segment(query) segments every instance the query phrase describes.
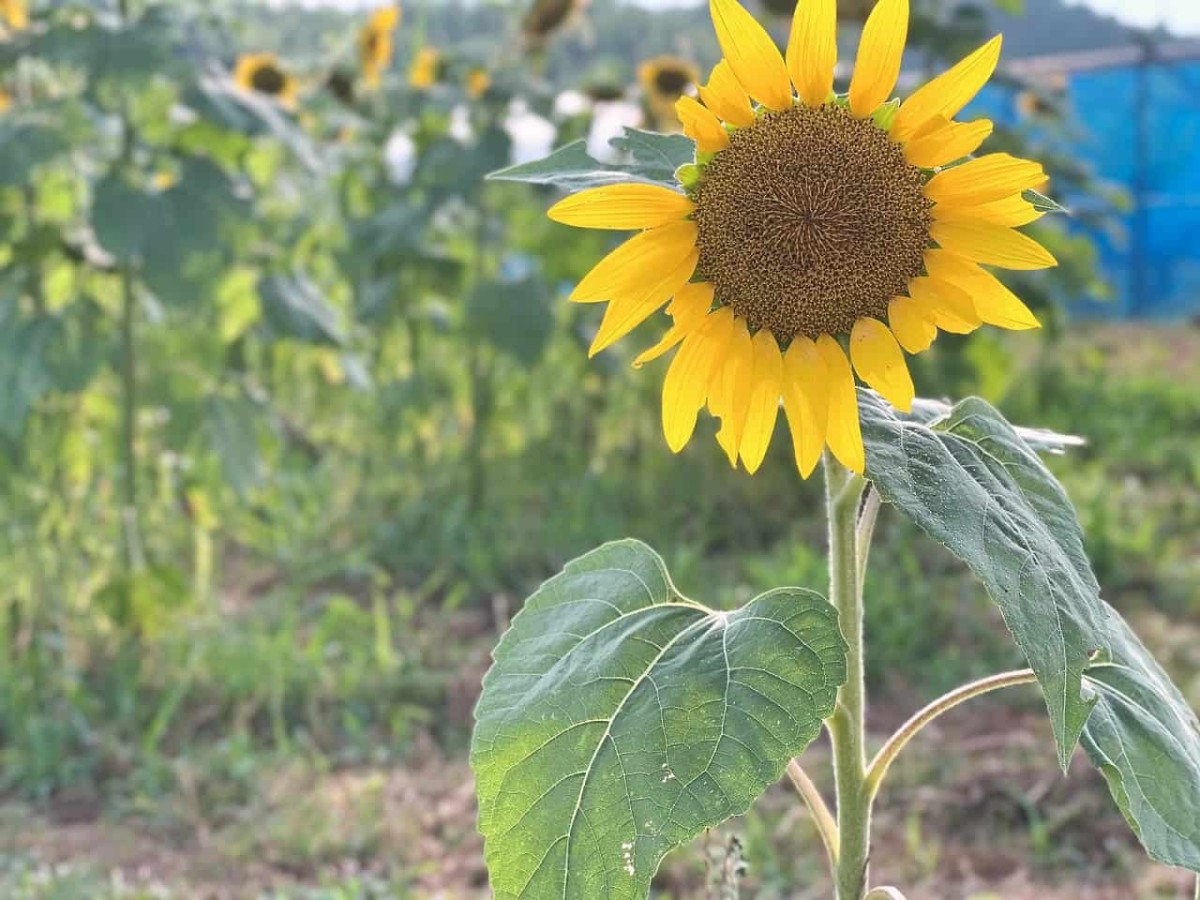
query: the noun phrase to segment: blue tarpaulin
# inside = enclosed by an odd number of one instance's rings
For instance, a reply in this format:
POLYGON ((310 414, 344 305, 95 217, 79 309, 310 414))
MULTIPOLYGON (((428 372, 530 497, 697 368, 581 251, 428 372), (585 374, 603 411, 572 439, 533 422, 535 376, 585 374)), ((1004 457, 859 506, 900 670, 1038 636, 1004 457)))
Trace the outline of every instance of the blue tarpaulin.
MULTIPOLYGON (((1200 315, 1200 59, 1158 59, 1150 53, 1127 64, 1062 71, 1059 76, 1066 122, 1053 129, 1040 127, 1028 114, 1028 95, 1008 86, 991 86, 972 106, 970 113, 990 117, 999 125, 1031 131, 1034 138, 1088 165, 1098 182, 1119 189, 1126 202, 1112 211, 1103 230, 1075 221, 1070 227, 1087 233, 1099 250, 1104 278, 1112 288, 1112 297, 1104 302, 1081 300, 1073 308, 1082 314, 1147 318, 1188 318, 1200 315)), ((1080 211, 1098 206, 1097 196, 1064 196, 1051 185, 1051 194, 1080 211)), ((1048 79, 1053 66, 1039 65, 1042 80, 1048 79)), ((1040 76, 1029 74, 1029 83, 1038 84, 1040 76)))

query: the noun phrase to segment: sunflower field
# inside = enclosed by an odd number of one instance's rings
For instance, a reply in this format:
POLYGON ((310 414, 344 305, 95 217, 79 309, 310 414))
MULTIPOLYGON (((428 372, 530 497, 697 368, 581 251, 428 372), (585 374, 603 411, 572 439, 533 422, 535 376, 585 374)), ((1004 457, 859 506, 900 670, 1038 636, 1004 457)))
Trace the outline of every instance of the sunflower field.
MULTIPOLYGON (((772 584, 826 589, 822 462, 871 479, 885 420, 901 435, 947 416, 1005 416, 1044 458, 1035 487, 1001 451, 989 458, 1043 502, 1062 486, 1074 505, 1088 574, 1177 686, 1180 735, 1200 698, 1200 327, 1073 316, 1078 302, 1102 309, 1113 288, 1099 271, 1096 233, 1113 234, 1130 198, 1061 149, 1088 121, 1052 105, 1025 128, 972 119, 955 62, 1033 97, 1050 88, 1005 68, 994 23, 1037 30, 1040 0, 841 0, 838 23, 800 12, 826 0, 627 5, 619 0, 386 4, 132 0, 0 0, 0 825, 0 898, 358 900, 503 896, 633 897, 626 883, 538 886, 553 847, 499 827, 508 772, 495 769, 516 699, 479 698, 506 674, 529 675, 505 653, 558 580, 631 537, 655 547, 676 585, 735 617, 772 584), (779 145, 826 180, 776 183, 779 145), (746 205, 749 196, 798 211, 803 230, 746 205)), ((897 762, 875 806, 871 876, 929 898, 1193 898, 1200 848, 1200 752, 1172 798, 1149 790, 1150 825, 1119 762, 1097 768, 1060 733, 1078 693, 1050 711, 1036 687, 1016 687, 940 717, 897 762)), ((865 739, 872 752, 932 696, 1036 661, 1012 607, 962 567, 954 540, 900 514, 900 487, 883 498, 866 587, 864 683, 872 695, 865 739)), ((661 898, 858 898, 825 869, 829 835, 776 777, 758 802, 673 841, 644 873, 635 848, 611 849, 661 898)), ((838 747, 816 740, 806 800, 841 789, 826 770, 838 747)), ((528 686, 541 725, 570 702, 528 686)))

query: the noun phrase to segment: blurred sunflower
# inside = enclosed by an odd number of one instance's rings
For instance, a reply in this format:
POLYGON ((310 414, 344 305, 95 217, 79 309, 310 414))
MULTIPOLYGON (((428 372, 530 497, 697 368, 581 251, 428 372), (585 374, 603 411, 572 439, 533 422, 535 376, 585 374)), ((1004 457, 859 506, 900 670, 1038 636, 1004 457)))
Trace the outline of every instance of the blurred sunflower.
POLYGON ((0 21, 17 30, 26 28, 29 22, 27 5, 25 0, 0 0, 0 21))
POLYGON ((467 73, 465 82, 466 92, 469 98, 473 100, 479 99, 487 91, 491 84, 491 78, 487 71, 481 67, 474 67, 467 73))
POLYGON ((10 94, 2 88, 0 88, 0 113, 4 113, 11 108, 13 102, 10 94))
POLYGON ((294 107, 298 94, 298 82, 281 67, 273 53, 253 53, 239 57, 234 72, 234 80, 237 85, 245 90, 269 96, 288 108, 294 107))
POLYGON ((550 218, 579 227, 642 231, 599 262, 571 293, 574 302, 609 302, 590 353, 599 353, 670 302, 673 327, 635 366, 680 345, 665 377, 662 420, 668 445, 677 453, 690 441, 702 406, 722 421, 717 439, 731 461, 754 473, 763 461, 783 401, 800 473, 807 478, 826 446, 846 467, 862 473, 865 463, 853 372, 900 410, 910 409, 914 391, 903 352, 922 353, 941 330, 967 334, 985 323, 1014 330, 1039 327, 1029 309, 982 265, 1029 271, 1056 265, 1049 252, 1016 229, 1041 217, 1024 193, 1048 181, 1041 165, 998 153, 960 162, 978 149, 994 128, 989 120, 952 121, 993 75, 1002 41, 995 38, 902 102, 888 102, 898 78, 909 18, 909 0, 880 0, 865 25, 848 96, 832 93, 837 52, 835 0, 800 0, 784 57, 761 25, 735 0, 709 0, 723 56, 696 100, 686 96, 677 103, 686 134, 696 142, 697 163, 682 170, 683 192, 651 184, 618 184, 583 191, 554 205, 550 218))
POLYGON ((440 80, 444 66, 444 60, 439 51, 430 47, 425 47, 418 50, 408 73, 408 82, 411 87, 425 89, 431 87, 440 80))
POLYGON ((381 82, 382 75, 390 66, 394 52, 393 35, 400 22, 401 12, 399 5, 393 5, 380 8, 374 11, 360 31, 358 38, 358 51, 364 81, 369 88, 377 88, 381 82))
POLYGON ((661 130, 678 130, 680 123, 675 110, 675 103, 699 82, 700 73, 692 63, 678 57, 662 55, 642 63, 638 70, 638 78, 650 111, 661 130))
POLYGON ((541 43, 563 27, 572 16, 585 5, 585 0, 535 0, 532 4, 522 20, 521 29, 527 40, 534 43, 541 43))
POLYGON ((325 88, 340 102, 347 105, 353 105, 355 101, 355 80, 353 72, 345 67, 336 67, 328 75, 325 81, 325 88))
POLYGON ((587 85, 583 92, 592 102, 600 103, 620 101, 625 98, 626 88, 613 82, 594 82, 587 85))

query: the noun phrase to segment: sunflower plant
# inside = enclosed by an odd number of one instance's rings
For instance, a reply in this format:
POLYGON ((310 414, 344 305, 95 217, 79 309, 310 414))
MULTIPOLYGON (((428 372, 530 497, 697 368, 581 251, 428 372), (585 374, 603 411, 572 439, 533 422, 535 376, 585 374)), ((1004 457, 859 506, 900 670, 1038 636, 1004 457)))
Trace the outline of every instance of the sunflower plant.
POLYGON ((497 176, 572 190, 549 217, 573 227, 635 231, 573 288, 571 301, 607 304, 590 352, 601 352, 665 309, 672 324, 634 363, 636 367, 672 352, 662 393, 662 425, 668 447, 679 453, 693 436, 704 408, 719 422, 715 438, 730 462, 752 474, 764 465, 782 408, 801 478, 822 466, 829 528, 829 589, 776 588, 733 610, 683 596, 652 549, 631 539, 605 545, 568 565, 530 598, 500 642, 479 703, 472 755, 492 886, 497 897, 645 897, 664 854, 749 806, 786 772, 823 838, 838 900, 901 896, 898 889, 871 881, 871 810, 892 763, 920 730, 948 709, 1001 687, 1037 683, 1047 704, 1060 766, 1066 769, 1078 744, 1106 778, 1115 800, 1152 858, 1200 872, 1200 723, 1175 686, 1099 591, 1074 510, 1040 456, 1069 450, 1073 438, 1012 425, 981 399, 950 405, 916 398, 905 356, 927 351, 941 332, 1038 328, 1038 319, 992 270, 1035 271, 1055 266, 1055 258, 1023 229, 1059 207, 1044 195, 1048 179, 1040 163, 982 150, 993 123, 958 117, 998 67, 1002 39, 995 38, 901 100, 895 98, 910 15, 908 0, 879 0, 865 21, 848 92, 836 93, 837 19, 834 0, 800 0, 784 54, 738 0, 709 0, 722 58, 697 93, 677 101, 683 136, 630 131, 616 142, 624 160, 601 165, 578 142, 497 176), (884 503, 906 516, 970 567, 996 602, 1029 667, 961 686, 920 710, 872 754, 867 745, 863 623, 869 548, 884 503), (837 804, 829 806, 798 758, 823 729, 831 742, 837 804))

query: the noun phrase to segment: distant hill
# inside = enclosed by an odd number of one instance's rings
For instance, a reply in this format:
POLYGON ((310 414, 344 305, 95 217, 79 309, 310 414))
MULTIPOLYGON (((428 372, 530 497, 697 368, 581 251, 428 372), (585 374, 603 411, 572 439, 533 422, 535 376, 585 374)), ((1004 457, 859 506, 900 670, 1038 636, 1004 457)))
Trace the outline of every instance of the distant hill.
MULTIPOLYGON (((1005 58, 1036 56, 1128 45, 1136 32, 1112 17, 1101 15, 1084 6, 1068 5, 1061 0, 1026 0, 1026 14, 1015 16, 990 9, 988 15, 991 30, 1005 33, 1005 58)), ((1163 32, 1162 37, 1169 38, 1169 33, 1163 32)))

